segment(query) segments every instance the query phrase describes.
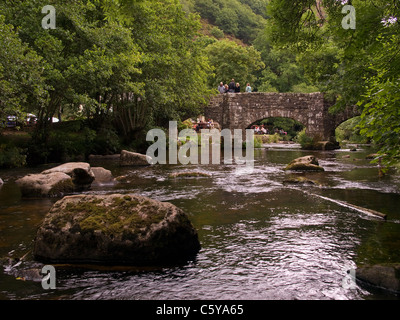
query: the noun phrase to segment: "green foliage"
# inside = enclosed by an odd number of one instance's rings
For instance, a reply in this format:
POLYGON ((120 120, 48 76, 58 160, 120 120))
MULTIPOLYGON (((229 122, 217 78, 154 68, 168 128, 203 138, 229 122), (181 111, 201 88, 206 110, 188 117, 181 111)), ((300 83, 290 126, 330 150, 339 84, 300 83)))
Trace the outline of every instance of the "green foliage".
POLYGON ((336 140, 340 143, 350 142, 351 143, 366 143, 369 141, 368 140, 365 136, 361 136, 360 133, 359 125, 361 121, 361 117, 355 117, 353 118, 348 120, 344 122, 337 127, 335 132, 336 140))
MULTIPOLYGON (((263 142, 264 144, 262 137, 258 136, 254 136, 254 140, 253 144, 254 148, 262 148, 263 146, 263 142)), ((248 142, 244 141, 242 143, 242 148, 245 149, 247 145, 247 143, 248 142)), ((223 143, 221 143, 221 147, 223 147, 223 143)))
POLYGON ((320 91, 318 87, 311 85, 305 84, 307 83, 301 82, 303 83, 296 84, 292 86, 291 91, 295 93, 311 93, 318 92, 320 91))
POLYGON ((201 26, 199 16, 187 12, 195 8, 190 0, 185 1, 185 11, 177 0, 146 0, 102 0, 65 2, 61 0, 54 0, 50 3, 56 7, 57 29, 44 30, 41 25, 42 16, 41 9, 49 3, 44 0, 33 0, 19 1, 5 0, 0 3, 0 12, 5 16, 0 18, 0 118, 12 111, 29 111, 38 115, 38 121, 29 152, 29 158, 33 161, 47 161, 53 152, 58 158, 69 153, 73 155, 83 152, 81 142, 94 143, 94 150, 106 149, 108 153, 118 148, 119 141, 114 130, 106 130, 104 138, 94 138, 87 131, 86 138, 81 141, 72 133, 64 135, 54 132, 48 120, 59 112, 76 117, 86 118, 91 128, 101 128, 116 124, 117 132, 129 144, 145 138, 144 132, 151 126, 162 126, 170 120, 185 119, 199 114, 210 93, 207 84, 207 77, 211 70, 204 52, 204 43, 196 40, 201 26), (61 144, 52 143, 60 138, 61 144), (80 107, 84 111, 79 114, 80 107))
POLYGON ((360 133, 369 138, 380 147, 379 153, 386 156, 383 159, 386 165, 392 165, 400 162, 400 129, 399 125, 400 121, 399 107, 400 91, 400 79, 387 80, 383 83, 381 78, 373 79, 371 88, 368 92, 366 97, 369 101, 365 106, 364 112, 361 117, 360 127, 361 129, 360 133))
POLYGON ((304 125, 295 120, 290 118, 276 117, 271 117, 273 118, 268 118, 261 121, 260 124, 263 124, 270 132, 276 129, 280 130, 281 129, 287 133, 287 139, 285 140, 289 140, 296 136, 298 133, 304 129, 304 125))
POLYGON ((100 154, 102 155, 115 154, 121 151, 121 142, 119 137, 117 133, 114 128, 110 127, 102 127, 97 131, 92 143, 90 145, 90 149, 86 151, 86 154, 90 153, 93 154, 100 154))
POLYGON ((247 47, 241 46, 232 41, 226 40, 221 40, 210 45, 206 48, 206 52, 209 59, 210 63, 214 68, 214 74, 209 77, 209 85, 216 88, 220 82, 229 83, 232 78, 233 78, 243 86, 248 82, 253 83, 256 78, 254 73, 264 67, 264 63, 262 62, 260 53, 253 47, 247 47))
POLYGON ((299 132, 295 139, 295 141, 301 145, 302 149, 313 149, 315 143, 314 139, 306 134, 306 129, 304 129, 300 132, 299 132))
POLYGON ((88 155, 90 150, 90 146, 93 142, 96 136, 96 132, 92 130, 87 127, 82 127, 78 126, 74 128, 71 126, 54 130, 52 130, 50 136, 48 146, 49 151, 49 156, 48 161, 55 162, 78 160, 84 160, 88 155))
POLYGON ((296 54, 305 71, 306 78, 333 97, 336 103, 331 111, 339 111, 347 106, 358 105, 362 113, 359 125, 360 133, 380 146, 380 153, 388 155, 382 159, 388 166, 400 160, 399 143, 400 138, 398 106, 399 96, 399 83, 398 76, 400 69, 399 51, 400 39, 400 8, 397 2, 380 0, 373 1, 353 0, 351 4, 356 10, 356 29, 344 29, 341 24, 345 15, 341 13, 344 4, 340 1, 330 0, 317 1, 309 0, 271 0, 267 13, 272 17, 267 21, 266 35, 274 45, 296 54))
MULTIPOLYGON (((192 0, 194 11, 199 13, 201 17, 208 20, 211 24, 215 25, 222 30, 226 34, 232 35, 248 44, 252 42, 256 37, 258 33, 265 26, 266 10, 267 1, 265 0, 250 1, 240 0, 192 0)), ((188 0, 184 0, 183 2, 187 8, 188 6, 188 0)))
POLYGON ((5 17, 0 15, 0 123, 6 120, 6 116, 11 115, 19 116, 24 112, 30 111, 29 104, 40 103, 44 102, 45 94, 42 73, 41 58, 20 39, 18 33, 12 25, 5 24, 5 17))
POLYGON ((210 32, 212 36, 218 39, 220 39, 224 37, 224 33, 220 28, 216 27, 212 27, 211 31, 210 32))
POLYGON ((262 60, 265 64, 266 67, 258 74, 258 78, 255 84, 259 92, 299 92, 299 90, 314 91, 320 91, 319 89, 312 85, 313 81, 305 76, 304 67, 297 59, 297 55, 288 50, 280 48, 272 44, 266 31, 262 31, 254 42, 255 49, 261 52, 262 60))
POLYGON ((262 148, 263 142, 263 141, 261 137, 255 136, 254 139, 254 148, 262 148))
POLYGON ((21 167, 25 165, 26 163, 26 150, 25 150, 21 148, 10 145, 4 144, 0 144, 0 168, 10 168, 21 167))
POLYGON ((276 133, 272 135, 263 135, 262 137, 262 141, 265 143, 278 143, 282 139, 280 135, 276 133))

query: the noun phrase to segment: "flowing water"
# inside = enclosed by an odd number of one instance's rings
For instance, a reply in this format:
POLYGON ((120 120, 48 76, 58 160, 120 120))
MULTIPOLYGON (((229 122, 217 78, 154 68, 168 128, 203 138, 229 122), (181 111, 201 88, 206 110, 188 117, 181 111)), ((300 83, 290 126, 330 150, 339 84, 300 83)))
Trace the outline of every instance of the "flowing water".
POLYGON ((296 148, 280 149, 271 146, 255 150, 255 164, 253 172, 247 172, 245 167, 234 165, 183 166, 179 165, 157 165, 145 168, 121 168, 112 161, 92 162, 92 166, 102 166, 112 171, 114 176, 126 175, 125 183, 92 187, 91 194, 135 192, 161 201, 168 201, 185 210, 198 232, 202 248, 196 259, 182 266, 155 268, 120 268, 116 269, 57 267, 57 289, 44 291, 39 278, 32 281, 20 274, 21 270, 42 267, 29 255, 37 228, 56 199, 21 199, 19 190, 14 181, 28 173, 39 172, 44 168, 0 171, 5 184, 0 190, 0 257, 20 257, 29 252, 21 264, 13 267, 5 262, 0 272, 0 299, 251 299, 255 300, 322 299, 399 299, 394 295, 358 284, 346 285, 347 271, 366 263, 400 262, 400 177, 393 172, 379 179, 377 167, 364 158, 373 151, 367 149, 354 152, 343 150, 319 152, 302 151, 296 148), (304 173, 292 173, 282 170, 291 159, 314 153, 326 172, 304 173), (326 197, 386 213, 388 217, 386 221, 345 207, 317 196, 326 197), (168 177, 171 172, 198 170, 211 174, 211 178, 172 179, 168 177), (315 181, 316 185, 304 186, 285 185, 284 180, 300 175, 315 181))

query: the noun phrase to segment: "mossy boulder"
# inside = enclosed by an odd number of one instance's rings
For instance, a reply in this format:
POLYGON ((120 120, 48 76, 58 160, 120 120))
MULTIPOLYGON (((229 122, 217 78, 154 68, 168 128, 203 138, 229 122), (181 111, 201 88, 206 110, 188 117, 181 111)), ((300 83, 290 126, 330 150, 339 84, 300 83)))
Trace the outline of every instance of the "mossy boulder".
POLYGON ((197 232, 184 212, 173 204, 161 202, 133 194, 114 194, 110 195, 78 195, 65 197, 54 204, 45 218, 36 235, 33 252, 35 259, 47 263, 53 263, 119 265, 154 265, 184 262, 195 255, 200 248, 197 232))
POLYGON ((313 156, 311 155, 303 157, 297 158, 292 161, 286 166, 285 170, 302 171, 325 171, 323 170, 325 169, 320 166, 318 160, 313 156))
POLYGON ((380 264, 363 266, 356 269, 356 278, 361 281, 373 286, 389 291, 396 293, 400 293, 400 263, 392 263, 388 264, 380 264))
POLYGON ((62 172, 54 172, 46 174, 30 174, 15 181, 19 187, 21 191, 22 197, 59 197, 64 195, 64 194, 73 192, 74 188, 74 184, 70 176, 62 172))

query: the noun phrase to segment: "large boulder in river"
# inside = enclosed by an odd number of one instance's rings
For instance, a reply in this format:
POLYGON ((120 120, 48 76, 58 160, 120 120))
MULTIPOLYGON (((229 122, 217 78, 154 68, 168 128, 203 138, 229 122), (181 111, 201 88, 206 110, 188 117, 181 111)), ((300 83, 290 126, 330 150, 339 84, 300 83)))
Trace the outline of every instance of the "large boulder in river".
POLYGON ((197 232, 192 225, 187 215, 180 209, 172 204, 161 202, 133 194, 113 194, 111 195, 83 195, 67 196, 55 203, 45 218, 36 235, 33 252, 35 259, 47 263, 83 263, 109 265, 154 265, 183 262, 192 257, 199 251, 200 247, 197 232))
POLYGON ((120 166, 149 166, 150 164, 151 158, 146 155, 129 151, 123 150, 120 155, 120 166))
POLYGON ((0 185, 1 187, 4 183, 2 179, 0 177, 0 185))
POLYGON ((318 161, 314 156, 311 155, 303 157, 297 158, 292 161, 286 166, 285 170, 306 171, 324 171, 324 168, 320 167, 318 161))
POLYGON ((21 193, 23 197, 58 197, 63 195, 74 191, 74 185, 70 176, 62 172, 53 172, 46 174, 30 174, 20 179, 16 180, 16 184, 20 187, 21 193))
POLYGON ((359 267, 356 271, 356 278, 361 281, 373 286, 393 292, 400 293, 400 263, 393 263, 391 264, 380 264, 368 266, 359 267))

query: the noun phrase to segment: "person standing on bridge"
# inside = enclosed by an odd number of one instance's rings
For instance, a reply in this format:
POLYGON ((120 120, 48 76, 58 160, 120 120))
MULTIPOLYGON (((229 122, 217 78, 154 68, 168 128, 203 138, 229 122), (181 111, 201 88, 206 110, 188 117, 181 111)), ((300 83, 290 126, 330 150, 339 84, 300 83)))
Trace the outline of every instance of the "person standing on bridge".
POLYGON ((219 93, 225 93, 225 87, 223 83, 224 82, 220 82, 220 86, 219 84, 218 89, 219 93))
POLYGON ((252 89, 249 83, 247 83, 246 90, 245 91, 249 93, 253 92, 252 91, 252 89))
POLYGON ((240 85, 241 84, 237 83, 236 82, 235 93, 240 93, 240 85))
POLYGON ((230 93, 234 93, 236 88, 235 80, 233 78, 229 84, 229 91, 230 93))

